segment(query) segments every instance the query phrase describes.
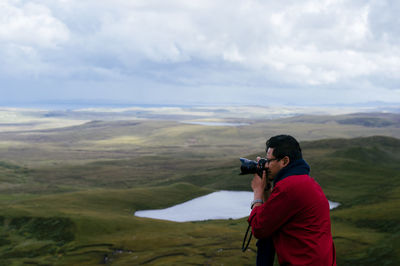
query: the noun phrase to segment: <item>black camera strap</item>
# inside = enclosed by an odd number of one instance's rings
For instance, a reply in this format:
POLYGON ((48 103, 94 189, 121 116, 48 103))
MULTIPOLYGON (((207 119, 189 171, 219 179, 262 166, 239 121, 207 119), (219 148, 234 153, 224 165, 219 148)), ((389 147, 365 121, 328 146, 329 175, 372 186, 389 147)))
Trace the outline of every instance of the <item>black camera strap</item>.
MULTIPOLYGON (((274 262, 275 254, 275 250, 272 238, 267 238, 265 239, 259 239, 257 242, 257 258, 256 265, 271 266, 273 266, 274 262)), ((252 232, 250 232, 250 235, 248 240, 246 244, 246 240, 251 227, 251 222, 254 217, 254 215, 251 220, 250 220, 243 240, 242 247, 242 252, 246 251, 249 245, 252 238, 252 232)))
POLYGON ((242 245, 242 252, 245 252, 247 249, 250 243, 252 237, 252 233, 251 232, 248 240, 246 245, 246 240, 248 236, 249 229, 251 228, 250 224, 249 224, 244 237, 242 245))
POLYGON ((250 230, 251 226, 251 222, 254 217, 254 215, 249 222, 249 224, 246 231, 243 241, 242 246, 242 252, 245 252, 247 249, 249 245, 252 238, 252 232, 250 230), (248 236, 249 230, 250 232, 250 234, 249 238, 247 242, 247 243, 246 245, 246 240, 248 236))

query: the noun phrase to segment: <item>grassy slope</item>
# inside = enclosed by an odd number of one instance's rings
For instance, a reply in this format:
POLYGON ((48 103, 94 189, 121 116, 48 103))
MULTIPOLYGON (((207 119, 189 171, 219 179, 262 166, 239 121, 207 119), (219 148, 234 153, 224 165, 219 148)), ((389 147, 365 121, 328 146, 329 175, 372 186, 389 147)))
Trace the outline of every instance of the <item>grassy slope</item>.
MULTIPOLYGON (((56 195, 44 196, 16 203, 3 209, 3 215, 2 240, 4 244, 0 250, 4 263, 46 263, 66 265, 77 263, 81 265, 94 265, 100 263, 106 254, 113 260, 115 265, 125 265, 138 264, 155 261, 175 264, 204 262, 235 261, 230 256, 239 251, 241 234, 245 227, 245 221, 219 221, 184 223, 178 223, 145 219, 132 216, 135 210, 166 207, 212 191, 208 189, 203 189, 187 184, 177 184, 170 186, 151 189, 107 190, 102 189, 85 192, 78 192, 56 195), (74 233, 72 238, 70 232, 74 233), (44 224, 48 226, 38 226, 44 224)), ((250 252, 246 254, 240 254, 240 260, 245 264, 254 253, 250 252)))
MULTIPOLYGON (((243 254, 240 250, 241 243, 246 224, 245 220, 195 222, 191 223, 177 223, 133 217, 132 213, 138 209, 161 208, 219 189, 249 190, 250 177, 238 176, 239 156, 255 157, 254 148, 264 141, 262 132, 267 135, 292 130, 296 126, 298 134, 307 139, 317 136, 350 136, 363 128, 355 127, 318 125, 311 130, 305 125, 256 124, 251 128, 213 128, 189 125, 178 127, 169 121, 160 126, 152 122, 138 129, 136 124, 124 125, 123 131, 100 124, 88 124, 88 131, 75 135, 74 142, 61 130, 62 137, 41 138, 41 133, 19 134, 17 141, 30 144, 36 157, 31 159, 35 168, 22 167, 21 158, 30 159, 22 150, 11 149, 5 145, 2 152, 7 157, 10 150, 12 159, 0 164, 1 195, 0 230, 0 258, 4 265, 28 263, 69 265, 73 263, 95 265, 102 261, 105 255, 116 265, 145 264, 203 264, 254 265, 254 240, 249 251, 243 254), (125 144, 133 139, 125 136, 142 137, 148 135, 147 142, 139 141, 131 145, 125 144), (102 127, 92 144, 86 139, 102 127), (90 159, 75 164, 75 154, 90 159), (57 154, 56 165, 52 159, 52 154, 57 154), (34 144, 42 139, 40 147, 34 144), (249 142, 256 142, 244 149, 249 142)), ((341 207, 332 212, 333 230, 340 265, 365 265, 378 264, 399 265, 399 225, 400 214, 399 139, 373 137, 368 138, 323 140, 303 143, 303 148, 306 158, 312 166, 312 172, 330 199, 343 203, 341 207)), ((57 132, 45 132, 44 135, 57 135, 57 132)), ((379 128, 368 132, 384 132, 379 128)), ((16 141, 10 135, 6 141, 16 141)))
POLYGON ((342 203, 341 207, 332 212, 333 226, 333 231, 338 253, 338 260, 341 265, 400 265, 400 195, 399 191, 400 187, 400 140, 386 137, 372 137, 368 138, 359 138, 348 140, 329 140, 306 143, 302 146, 312 167, 312 172, 324 189, 328 197, 342 203))
MULTIPOLYGON (((11 196, 2 205, 1 257, 8 263, 36 262, 43 263, 47 262, 64 264, 77 263, 91 265, 99 263, 107 255, 115 265, 149 263, 172 264, 209 263, 213 265, 218 263, 251 264, 254 259, 254 242, 249 252, 242 254, 240 250, 241 240, 246 224, 244 220, 224 221, 212 221, 189 223, 177 223, 133 217, 133 211, 140 209, 163 208, 212 191, 212 188, 225 188, 237 166, 232 162, 228 162, 226 167, 228 174, 222 174, 226 169, 218 169, 215 178, 202 178, 210 172, 206 169, 193 179, 185 177, 181 179, 204 187, 180 183, 167 186, 120 189, 96 189, 34 197, 27 200, 17 200, 11 196)), ((339 139, 302 143, 306 158, 312 166, 312 173, 321 185, 330 199, 341 202, 342 206, 332 212, 333 230, 339 265, 370 265, 378 262, 383 265, 397 265, 400 261, 399 247, 400 201, 399 197, 400 187, 399 160, 400 140, 383 137, 373 137, 348 140, 339 139)), ((248 187, 247 177, 241 177, 234 181, 248 187)), ((9 164, 6 169, 12 168, 9 164)))

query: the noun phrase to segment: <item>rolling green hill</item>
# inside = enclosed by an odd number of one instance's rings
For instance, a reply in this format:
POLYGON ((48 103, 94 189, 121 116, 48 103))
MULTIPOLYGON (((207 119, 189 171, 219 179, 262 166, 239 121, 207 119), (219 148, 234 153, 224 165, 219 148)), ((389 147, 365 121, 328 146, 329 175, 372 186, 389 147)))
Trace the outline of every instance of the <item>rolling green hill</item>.
POLYGON ((324 189, 328 197, 343 204, 340 208, 332 212, 334 234, 338 255, 342 254, 338 261, 350 265, 396 265, 400 263, 400 155, 400 139, 376 136, 367 138, 359 138, 348 140, 328 140, 306 143, 303 146, 311 165, 313 165, 312 172, 324 189), (321 156, 315 156, 316 151, 321 156))
MULTIPOLYGON (((44 265, 95 265, 109 261, 114 265, 255 265, 255 240, 245 254, 240 251, 241 243, 247 224, 245 219, 177 223, 136 217, 132 214, 137 210, 163 208, 221 189, 240 190, 250 190, 251 176, 239 176, 239 160, 230 155, 216 160, 216 155, 208 157, 201 153, 180 151, 175 154, 156 156, 151 154, 130 159, 99 160, 76 164, 53 164, 32 168, 4 161, 0 163, 1 196, 0 227, 0 265, 19 265, 23 264, 44 265)), ((370 137, 347 139, 326 139, 301 143, 305 158, 311 166, 313 177, 320 183, 328 198, 341 203, 340 207, 331 212, 333 234, 337 252, 338 265, 400 265, 400 139, 374 135, 370 137)), ((238 154, 252 159, 257 154, 238 154)))
POLYGON ((353 113, 355 114, 338 115, 334 116, 328 115, 323 116, 309 115, 301 115, 284 119, 281 119, 281 122, 286 123, 295 123, 293 122, 302 123, 333 124, 331 123, 335 123, 341 125, 355 125, 370 128, 400 127, 400 115, 395 113, 353 113))

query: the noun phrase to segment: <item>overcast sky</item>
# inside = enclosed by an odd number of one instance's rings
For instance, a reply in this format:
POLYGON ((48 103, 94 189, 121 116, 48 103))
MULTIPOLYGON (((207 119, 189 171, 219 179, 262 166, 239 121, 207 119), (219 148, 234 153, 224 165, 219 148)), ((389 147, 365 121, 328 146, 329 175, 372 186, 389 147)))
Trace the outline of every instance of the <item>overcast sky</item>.
POLYGON ((400 1, 370 0, 361 1, 321 0, 298 1, 282 0, 271 1, 243 0, 34 0, 0 0, 0 82, 1 104, 8 103, 59 100, 86 100, 134 103, 175 104, 294 104, 309 105, 362 103, 374 101, 400 103, 400 1))

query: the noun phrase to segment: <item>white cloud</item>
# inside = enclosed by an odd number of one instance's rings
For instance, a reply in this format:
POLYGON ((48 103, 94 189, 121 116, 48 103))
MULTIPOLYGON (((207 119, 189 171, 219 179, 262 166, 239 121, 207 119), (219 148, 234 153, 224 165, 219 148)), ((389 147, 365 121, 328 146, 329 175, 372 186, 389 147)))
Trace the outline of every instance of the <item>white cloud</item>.
POLYGON ((69 30, 62 22, 53 16, 51 10, 47 7, 43 5, 29 2, 5 0, 0 3, 0 53, 3 63, 0 67, 1 72, 0 75, 30 75, 36 77, 41 73, 45 73, 55 67, 59 67, 58 65, 54 66, 45 62, 43 55, 51 50, 55 50, 69 39, 69 30))
MULTIPOLYGON (((399 19, 400 5, 387 1, 348 1, 318 0, 296 1, 223 0, 219 1, 149 0, 124 1, 88 0, 34 0, 30 1, 6 0, 0 3, 0 47, 8 67, 0 68, 2 76, 12 73, 27 74, 57 80, 101 82, 121 84, 128 83, 121 91, 140 86, 160 87, 160 91, 174 86, 208 88, 234 91, 249 88, 265 93, 286 89, 289 95, 298 88, 302 88, 305 94, 313 86, 315 92, 346 87, 351 83, 358 92, 365 81, 378 91, 387 84, 391 84, 389 91, 400 78, 399 19)), ((392 99, 400 100, 393 89, 392 99)))
POLYGON ((69 36, 69 32, 63 23, 53 16, 50 9, 43 5, 29 2, 25 3, 7 0, 0 3, 1 16, 0 23, 0 40, 4 42, 14 43, 20 46, 30 46, 48 48, 56 48, 58 44, 62 43, 68 40, 69 36))

